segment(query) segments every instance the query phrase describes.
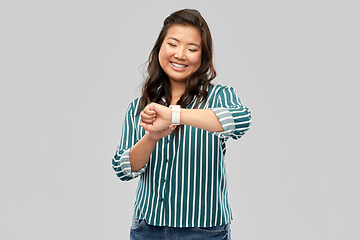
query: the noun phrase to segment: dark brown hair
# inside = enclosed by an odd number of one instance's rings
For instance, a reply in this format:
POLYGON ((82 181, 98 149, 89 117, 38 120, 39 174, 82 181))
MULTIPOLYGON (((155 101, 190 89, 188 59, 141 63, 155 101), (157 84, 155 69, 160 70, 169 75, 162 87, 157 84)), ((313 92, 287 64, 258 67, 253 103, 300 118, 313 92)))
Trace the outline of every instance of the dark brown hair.
POLYGON ((165 19, 161 30, 148 59, 147 75, 148 75, 142 86, 142 94, 138 114, 144 109, 147 104, 154 102, 165 105, 170 105, 171 99, 171 86, 167 75, 160 66, 159 59, 159 52, 162 44, 170 27, 177 24, 196 27, 201 32, 201 40, 202 58, 201 65, 198 70, 187 79, 187 86, 185 92, 178 101, 177 104, 184 108, 196 97, 198 97, 195 107, 198 108, 201 103, 202 102, 207 99, 208 92, 207 90, 210 83, 216 76, 216 72, 213 65, 213 50, 211 33, 205 20, 197 10, 189 9, 184 9, 173 13, 165 19), (165 102, 161 100, 163 96, 165 98, 165 102))

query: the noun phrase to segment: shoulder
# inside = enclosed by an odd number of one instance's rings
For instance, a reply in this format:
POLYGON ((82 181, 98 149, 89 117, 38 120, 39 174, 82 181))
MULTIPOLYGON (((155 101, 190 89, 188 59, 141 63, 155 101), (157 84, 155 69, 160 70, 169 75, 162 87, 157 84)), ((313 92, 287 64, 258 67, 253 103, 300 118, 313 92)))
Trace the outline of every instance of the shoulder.
POLYGON ((241 101, 237 94, 235 90, 232 86, 226 85, 217 84, 211 86, 211 89, 209 89, 208 102, 209 106, 224 106, 222 105, 230 106, 241 105, 241 101))
POLYGON ((236 94, 236 92, 234 88, 232 86, 219 84, 211 84, 208 89, 209 95, 209 96, 213 95, 213 96, 225 94, 236 94))
POLYGON ((128 107, 126 113, 128 115, 130 115, 135 116, 139 108, 140 102, 140 97, 135 99, 128 105, 128 107))

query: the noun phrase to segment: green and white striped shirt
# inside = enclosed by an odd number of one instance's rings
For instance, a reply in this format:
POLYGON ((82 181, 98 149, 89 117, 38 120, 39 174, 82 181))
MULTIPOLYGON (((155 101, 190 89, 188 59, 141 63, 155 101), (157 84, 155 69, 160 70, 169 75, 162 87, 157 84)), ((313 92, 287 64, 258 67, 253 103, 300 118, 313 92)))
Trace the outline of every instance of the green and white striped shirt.
MULTIPOLYGON (((180 130, 177 138, 172 134, 161 139, 156 145, 146 166, 137 172, 132 172, 129 160, 129 152, 131 148, 145 134, 145 130, 139 125, 141 115, 135 116, 138 110, 140 99, 134 100, 128 107, 123 125, 121 139, 115 155, 112 160, 113 168, 120 180, 127 181, 140 176, 134 207, 134 218, 145 219, 149 225, 175 227, 209 227, 221 225, 228 223, 232 220, 232 213, 228 200, 226 168, 224 158, 226 151, 226 142, 228 138, 239 139, 250 128, 251 120, 251 113, 241 102, 234 89, 228 86, 210 85, 207 101, 202 103, 199 108, 212 109, 220 121, 224 130, 223 132, 210 132, 197 128, 185 125, 180 130)), ((195 99, 187 108, 194 108, 195 99)))

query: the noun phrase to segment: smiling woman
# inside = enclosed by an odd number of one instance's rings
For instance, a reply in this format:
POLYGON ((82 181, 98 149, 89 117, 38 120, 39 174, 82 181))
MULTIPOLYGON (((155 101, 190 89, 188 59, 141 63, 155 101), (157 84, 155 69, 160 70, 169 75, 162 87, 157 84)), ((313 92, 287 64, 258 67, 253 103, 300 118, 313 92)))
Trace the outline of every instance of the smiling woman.
POLYGON ((136 99, 129 105, 124 122, 120 143, 112 160, 113 168, 120 180, 128 181, 140 176, 134 209, 134 216, 129 239, 230 239, 230 223, 232 219, 232 212, 228 201, 226 168, 224 161, 226 149, 226 142, 229 138, 238 139, 250 128, 251 120, 250 110, 243 106, 234 89, 228 86, 215 85, 211 83, 216 74, 213 64, 212 40, 209 28, 199 12, 195 10, 186 9, 173 13, 165 19, 163 27, 149 57, 148 66, 148 76, 143 85, 141 98, 136 99))

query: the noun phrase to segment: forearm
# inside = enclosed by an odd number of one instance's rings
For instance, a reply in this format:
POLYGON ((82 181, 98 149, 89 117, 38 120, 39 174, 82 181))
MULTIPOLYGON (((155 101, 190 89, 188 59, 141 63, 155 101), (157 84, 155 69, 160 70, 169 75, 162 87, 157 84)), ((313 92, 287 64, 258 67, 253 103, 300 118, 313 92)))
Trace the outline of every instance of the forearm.
POLYGON ((180 124, 183 125, 187 125, 202 129, 207 131, 214 132, 219 132, 224 131, 224 130, 218 118, 215 114, 211 109, 181 109, 180 120, 180 124))
POLYGON ((155 146, 157 142, 157 141, 151 138, 150 137, 148 132, 134 145, 129 153, 129 159, 131 167, 131 171, 134 172, 138 171, 146 165, 155 146))

